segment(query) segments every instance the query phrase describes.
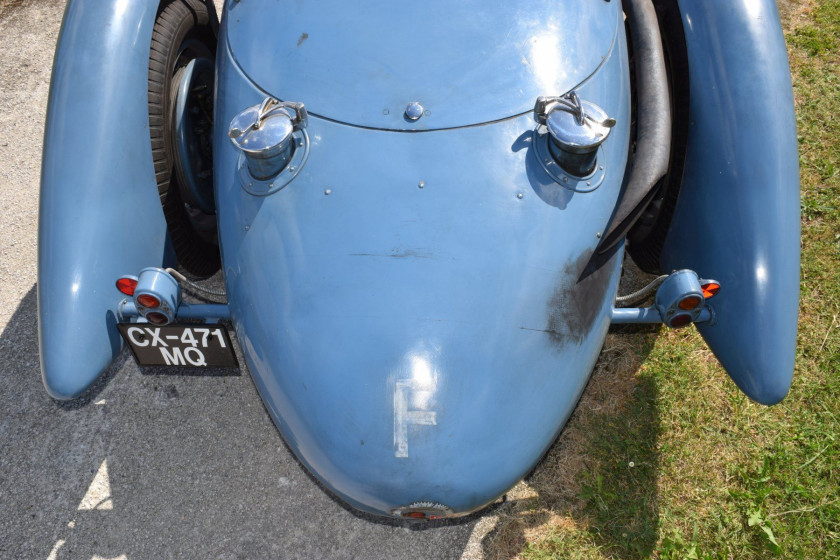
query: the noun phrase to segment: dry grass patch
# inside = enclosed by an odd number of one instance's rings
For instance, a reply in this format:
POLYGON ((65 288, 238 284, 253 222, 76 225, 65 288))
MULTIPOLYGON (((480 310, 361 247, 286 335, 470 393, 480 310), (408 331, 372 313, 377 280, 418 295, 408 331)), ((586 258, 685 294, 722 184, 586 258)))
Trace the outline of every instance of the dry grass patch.
MULTIPOLYGON (((565 557, 600 557, 601 545, 595 535, 602 527, 597 515, 593 518, 582 495, 592 491, 604 477, 599 473, 610 465, 625 467, 634 460, 622 455, 603 455, 593 444, 593 432, 607 426, 606 437, 619 441, 626 437, 621 427, 626 424, 638 382, 636 377, 642 356, 631 340, 611 333, 607 340, 588 386, 578 406, 558 439, 536 469, 507 496, 507 502, 496 511, 499 518, 495 528, 484 540, 484 555, 489 560, 517 558, 522 555, 541 554, 528 543, 550 540, 552 555, 562 549, 565 557)), ((640 470, 649 468, 643 457, 638 457, 640 470)))

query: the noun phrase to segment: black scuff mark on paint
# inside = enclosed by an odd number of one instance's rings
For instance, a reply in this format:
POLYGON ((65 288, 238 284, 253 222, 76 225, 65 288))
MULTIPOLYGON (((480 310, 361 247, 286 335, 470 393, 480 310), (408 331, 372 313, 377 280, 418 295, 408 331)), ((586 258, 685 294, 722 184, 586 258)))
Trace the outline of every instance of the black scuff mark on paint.
POLYGON ((571 344, 581 345, 591 331, 604 305, 612 274, 613 267, 609 265, 615 252, 604 259, 594 259, 590 250, 567 262, 558 275, 556 286, 547 306, 547 324, 543 331, 549 335, 553 344, 558 347, 565 347, 571 344))
POLYGON ((305 32, 300 35, 300 36, 297 42, 297 47, 299 47, 309 38, 309 34, 305 32))
POLYGON ((397 258, 399 259, 408 258, 433 259, 436 258, 434 254, 415 250, 406 250, 400 251, 395 249, 395 250, 389 253, 353 253, 348 256, 378 257, 397 258))
POLYGON ((416 258, 433 259, 435 258, 433 254, 419 251, 411 250, 406 250, 402 251, 393 252, 389 255, 393 258, 416 258))

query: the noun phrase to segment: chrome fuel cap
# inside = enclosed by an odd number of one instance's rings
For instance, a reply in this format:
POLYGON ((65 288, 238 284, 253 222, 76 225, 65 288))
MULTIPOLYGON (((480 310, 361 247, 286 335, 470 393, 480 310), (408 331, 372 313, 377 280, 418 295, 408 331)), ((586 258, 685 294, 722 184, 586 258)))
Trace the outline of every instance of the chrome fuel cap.
POLYGON ((546 118, 546 125, 553 141, 559 145, 565 150, 574 153, 590 153, 596 150, 607 138, 615 121, 610 119, 606 113, 598 105, 585 101, 579 101, 579 105, 574 108, 559 104, 555 105, 546 118))
POLYGON ((302 103, 282 102, 268 96, 261 104, 247 108, 234 117, 229 127, 229 136, 233 145, 243 153, 247 162, 248 169, 255 179, 266 180, 280 173, 289 163, 296 147, 293 137, 295 131, 306 127, 308 116, 302 103))
POLYGON ((607 138, 616 121, 608 116, 606 112, 596 104, 580 99, 574 91, 561 97, 549 98, 538 98, 535 110, 536 120, 547 127, 549 135, 549 149, 553 158, 567 173, 579 177, 587 176, 595 169, 598 149, 607 138))

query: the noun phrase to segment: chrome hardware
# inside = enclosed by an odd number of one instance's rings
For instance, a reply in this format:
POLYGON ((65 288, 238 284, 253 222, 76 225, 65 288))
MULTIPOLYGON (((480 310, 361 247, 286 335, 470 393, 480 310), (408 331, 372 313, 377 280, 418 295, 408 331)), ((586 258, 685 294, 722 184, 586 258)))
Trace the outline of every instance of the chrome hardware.
POLYGON ((558 165, 569 174, 579 178, 589 176, 595 169, 599 148, 609 135, 612 127, 616 124, 615 119, 609 117, 603 109, 593 103, 580 99, 577 93, 573 91, 560 97, 538 97, 534 110, 534 116, 537 122, 547 128, 549 137, 549 152, 558 165))
POLYGON ((593 103, 586 101, 581 101, 577 93, 573 91, 559 97, 538 97, 534 109, 536 121, 540 124, 546 124, 546 119, 550 113, 559 108, 568 112, 575 116, 576 120, 580 127, 584 125, 585 121, 611 128, 616 125, 616 120, 607 116, 602 109, 593 103), (596 109, 596 111, 588 113, 585 111, 588 106, 596 109))
POLYGON ((250 174, 257 180, 266 180, 279 174, 291 161, 298 142, 293 140, 294 133, 302 130, 307 126, 308 116, 303 103, 279 101, 268 96, 261 104, 250 107, 238 114, 231 122, 229 129, 229 136, 232 143, 244 154, 250 174))
POLYGON ((424 109, 419 102, 410 102, 406 108, 405 113, 406 118, 411 121, 415 121, 422 117, 424 113, 424 109))

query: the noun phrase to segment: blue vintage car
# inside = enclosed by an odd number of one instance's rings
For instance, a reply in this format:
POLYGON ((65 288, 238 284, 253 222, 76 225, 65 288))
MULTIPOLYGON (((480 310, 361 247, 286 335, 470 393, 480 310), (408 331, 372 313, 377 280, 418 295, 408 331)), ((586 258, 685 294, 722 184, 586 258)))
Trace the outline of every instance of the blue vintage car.
POLYGON ((797 144, 789 68, 776 6, 772 0, 589 0, 494 2, 380 2, 227 0, 220 21, 210 0, 69 0, 57 49, 46 124, 40 215, 38 293, 42 373, 48 393, 58 400, 82 395, 127 345, 141 366, 236 367, 235 340, 271 416, 296 457, 329 489, 356 508, 379 515, 421 520, 466 515, 496 500, 532 469, 557 436, 579 400, 611 324, 662 323, 673 329, 695 324, 734 382, 753 400, 770 405, 783 399, 791 384, 795 353, 799 265, 799 200, 797 144), (616 297, 626 249, 643 270, 662 274, 642 292, 616 297), (222 270, 223 292, 195 283, 222 270), (185 303, 186 291, 203 296, 205 303, 185 303))

